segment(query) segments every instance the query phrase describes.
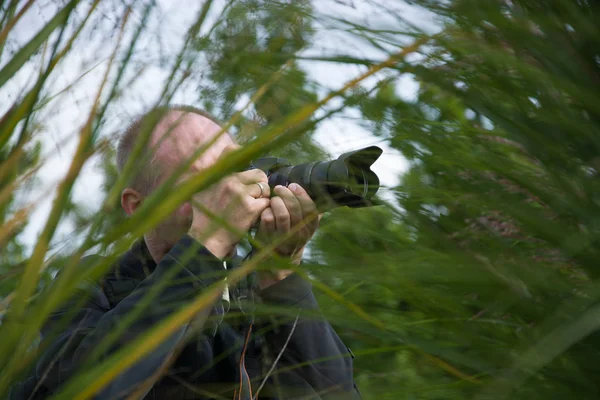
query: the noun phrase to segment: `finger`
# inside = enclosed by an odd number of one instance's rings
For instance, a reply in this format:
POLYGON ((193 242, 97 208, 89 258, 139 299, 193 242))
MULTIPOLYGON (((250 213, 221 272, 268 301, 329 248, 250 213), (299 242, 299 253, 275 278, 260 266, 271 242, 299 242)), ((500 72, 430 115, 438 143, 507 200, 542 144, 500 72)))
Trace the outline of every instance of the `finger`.
POLYGON ((229 144, 223 149, 219 156, 219 159, 226 157, 229 154, 241 148, 241 146, 237 144, 229 144))
POLYGON ((276 231, 279 233, 286 233, 290 231, 290 215, 284 201, 281 197, 272 197, 271 200, 271 208, 275 218, 276 231))
POLYGON ((303 218, 301 205, 296 197, 292 191, 286 187, 282 186, 278 186, 274 189, 274 193, 283 199, 285 205, 288 210, 290 217, 290 222, 291 226, 294 226, 301 222, 303 218))
POLYGON ((301 208, 303 217, 309 221, 313 221, 317 219, 318 213, 317 207, 315 203, 305 190, 298 184, 293 183, 289 185, 289 190, 293 193, 299 204, 301 208))
POLYGON ((260 198, 256 199, 251 199, 251 209, 253 214, 256 215, 256 219, 258 219, 265 209, 269 208, 271 205, 271 199, 267 198, 260 198))
POLYGON ((261 198, 270 198, 270 188, 268 184, 264 182, 253 182, 255 183, 250 183, 246 185, 246 190, 248 194, 252 197, 256 199, 261 198))
POLYGON ((271 233, 275 232, 276 228, 275 221, 275 217, 271 208, 269 207, 264 210, 261 215, 260 220, 260 224, 259 229, 263 232, 267 233, 271 233))
POLYGON ((238 178, 241 182, 245 184, 249 184, 253 183, 260 182, 268 183, 268 178, 264 171, 257 169, 251 169, 253 170, 244 171, 236 174, 238 178))

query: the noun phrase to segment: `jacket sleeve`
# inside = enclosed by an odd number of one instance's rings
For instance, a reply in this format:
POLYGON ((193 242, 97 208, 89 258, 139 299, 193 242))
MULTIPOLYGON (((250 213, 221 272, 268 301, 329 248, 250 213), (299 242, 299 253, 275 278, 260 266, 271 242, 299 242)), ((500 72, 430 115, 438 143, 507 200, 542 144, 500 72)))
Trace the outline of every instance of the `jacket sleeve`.
POLYGON ((264 305, 281 306, 290 309, 290 316, 280 317, 265 335, 271 365, 280 356, 269 379, 271 396, 275 398, 340 399, 361 399, 353 378, 353 358, 350 351, 344 344, 329 323, 323 318, 309 282, 296 274, 291 275, 259 292, 264 305))
MULTIPOLYGON (((104 293, 98 287, 94 288, 85 307, 79 310, 66 326, 63 320, 68 311, 68 305, 51 316, 42 333, 42 344, 47 346, 45 351, 37 362, 33 376, 19 387, 13 388, 12 398, 19 398, 19 392, 24 394, 34 386, 39 386, 41 391, 52 393, 57 391, 63 383, 75 374, 88 360, 85 358, 96 350, 104 338, 115 331, 121 321, 137 307, 140 313, 113 345, 101 354, 101 358, 124 346, 156 324, 183 303, 195 297, 202 289, 223 278, 223 266, 221 261, 188 235, 185 235, 157 265, 154 271, 135 288, 132 293, 119 302, 117 306, 109 310, 109 303, 104 293), (149 300, 144 307, 145 298, 149 300)), ((146 357, 118 376, 97 395, 96 399, 120 399, 125 398, 149 379, 155 378, 156 373, 183 340, 188 326, 182 327, 146 357)), ((213 310, 207 307, 195 320, 202 324, 213 310)), ((147 385, 148 391, 153 385, 147 385)))

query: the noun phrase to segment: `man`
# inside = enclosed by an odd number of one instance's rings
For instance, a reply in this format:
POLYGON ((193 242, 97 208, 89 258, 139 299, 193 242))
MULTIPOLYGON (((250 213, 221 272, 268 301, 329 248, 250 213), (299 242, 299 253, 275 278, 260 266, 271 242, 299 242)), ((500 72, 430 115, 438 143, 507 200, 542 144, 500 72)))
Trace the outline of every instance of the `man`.
MULTIPOLYGON (((65 328, 62 320, 67 310, 56 313, 44 329, 45 352, 36 366, 34 376, 13 390, 12 398, 44 398, 59 391, 63 383, 76 373, 100 344, 130 312, 137 311, 141 314, 113 344, 102 352, 105 356, 132 341, 213 284, 220 282, 227 270, 235 269, 240 262, 235 248, 250 229, 257 225, 256 239, 275 246, 275 253, 292 265, 299 265, 305 247, 318 226, 316 206, 301 186, 276 187, 271 194, 266 175, 259 169, 232 174, 195 195, 130 249, 92 292, 85 308, 65 328), (223 224, 213 224, 214 216, 223 224), (150 306, 143 303, 151 295, 150 306)), ((209 398, 246 399, 346 399, 359 398, 352 376, 352 357, 328 322, 318 318, 318 307, 309 282, 289 270, 261 271, 223 292, 223 296, 174 334, 149 355, 117 377, 98 394, 98 399, 205 399, 209 398), (281 306, 289 309, 290 317, 267 318, 254 311, 265 306, 281 306)), ((186 107, 156 109, 141 118, 124 134, 118 148, 118 165, 122 172, 136 143, 143 138, 143 127, 157 120, 142 155, 151 157, 137 169, 121 197, 121 204, 126 214, 133 215, 150 195, 201 147, 213 141, 179 180, 190 179, 238 148, 230 134, 218 135, 222 128, 215 120, 200 111, 186 107)))

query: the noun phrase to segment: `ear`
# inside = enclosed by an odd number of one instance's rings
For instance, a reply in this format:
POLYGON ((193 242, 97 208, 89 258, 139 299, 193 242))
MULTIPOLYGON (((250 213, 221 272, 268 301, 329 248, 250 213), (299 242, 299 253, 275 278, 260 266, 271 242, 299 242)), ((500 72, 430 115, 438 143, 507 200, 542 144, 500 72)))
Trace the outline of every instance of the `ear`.
POLYGON ((123 189, 121 196, 121 203, 122 207, 128 216, 131 216, 142 203, 143 199, 143 195, 134 189, 130 188, 123 189))

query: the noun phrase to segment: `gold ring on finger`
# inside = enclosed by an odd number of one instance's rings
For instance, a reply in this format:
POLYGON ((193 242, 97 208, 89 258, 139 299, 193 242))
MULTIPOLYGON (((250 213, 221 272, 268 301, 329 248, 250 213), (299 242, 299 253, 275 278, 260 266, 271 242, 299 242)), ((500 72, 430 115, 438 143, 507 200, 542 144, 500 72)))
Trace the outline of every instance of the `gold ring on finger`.
POLYGON ((257 186, 258 185, 260 189, 260 193, 259 198, 261 198, 263 196, 264 192, 264 187, 262 183, 261 182, 257 182, 257 186))

